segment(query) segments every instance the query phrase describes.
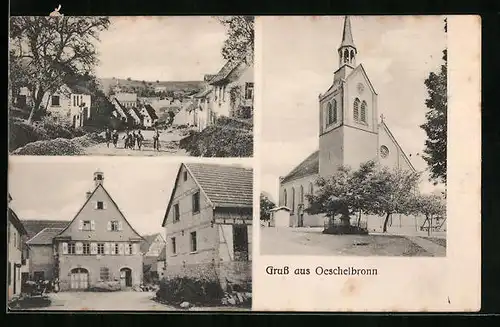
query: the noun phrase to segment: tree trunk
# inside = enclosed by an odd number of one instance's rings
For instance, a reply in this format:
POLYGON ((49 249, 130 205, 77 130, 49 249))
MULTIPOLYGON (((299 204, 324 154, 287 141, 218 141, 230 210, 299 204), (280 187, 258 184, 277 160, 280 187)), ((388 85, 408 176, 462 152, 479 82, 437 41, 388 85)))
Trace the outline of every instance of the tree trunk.
POLYGON ((40 106, 43 99, 43 95, 44 93, 40 88, 37 93, 35 97, 34 103, 32 108, 27 122, 29 123, 27 124, 32 124, 35 115, 39 110, 40 106))
POLYGON ((383 228, 383 233, 386 233, 387 231, 387 226, 391 213, 387 213, 384 221, 383 228))
POLYGON ((361 215, 361 211, 359 211, 358 218, 357 227, 359 228, 360 227, 361 215))
POLYGON ((431 234, 432 224, 432 215, 429 219, 429 223, 428 236, 432 235, 431 234))

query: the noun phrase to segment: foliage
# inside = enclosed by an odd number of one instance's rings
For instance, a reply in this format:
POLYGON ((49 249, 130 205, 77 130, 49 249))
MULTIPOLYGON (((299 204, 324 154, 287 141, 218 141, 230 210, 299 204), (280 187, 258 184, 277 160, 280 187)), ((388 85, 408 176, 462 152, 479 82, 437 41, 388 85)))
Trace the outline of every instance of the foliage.
POLYGON ((221 116, 217 118, 216 124, 223 126, 224 126, 251 131, 253 130, 253 122, 252 120, 233 118, 231 117, 221 116))
POLYGON ((217 281, 202 278, 186 277, 174 277, 172 278, 164 278, 160 283, 160 288, 156 294, 157 298, 168 303, 180 305, 179 304, 186 301, 190 303, 199 305, 218 304, 224 295, 224 293, 220 285, 217 281))
POLYGON ((227 28, 227 36, 222 49, 223 58, 229 61, 237 61, 241 60, 247 63, 253 62, 254 42, 254 16, 221 16, 216 19, 227 28))
POLYGON ((243 129, 234 128, 226 125, 215 124, 205 128, 202 132, 193 131, 185 140, 181 140, 180 146, 189 152, 191 156, 214 157, 251 157, 253 153, 253 133, 243 129))
POLYGON ((121 289, 120 281, 98 281, 97 283, 89 288, 89 291, 94 292, 111 292, 120 291, 121 289))
POLYGON ((274 203, 265 195, 261 193, 260 196, 260 220, 268 221, 270 218, 270 210, 276 207, 275 203, 274 203))
POLYGON ((62 138, 58 138, 51 140, 46 140, 33 142, 26 145, 17 149, 12 153, 15 155, 43 155, 62 156, 69 155, 71 156, 76 155, 80 155, 84 154, 83 148, 71 140, 62 138))
MULTIPOLYGON (((428 93, 428 97, 425 102, 428 109, 429 109, 425 116, 427 121, 420 127, 426 132, 427 138, 425 145, 423 159, 426 161, 430 171, 430 178, 435 184, 442 182, 446 184, 447 170, 447 50, 443 50, 443 63, 438 73, 431 72, 425 82, 428 93)), ((445 19, 445 31, 447 30, 446 21, 445 19)))
MULTIPOLYGON (((436 194, 420 194, 415 197, 411 210, 414 215, 424 215, 429 223, 429 227, 433 227, 431 225, 433 219, 438 218, 443 218, 446 213, 446 203, 444 198, 436 194)), ((430 228, 428 230, 430 235, 430 228)))
POLYGON ((14 73, 10 75, 10 83, 12 88, 27 86, 33 95, 34 103, 27 123, 31 123, 35 114, 39 114, 41 102, 45 92, 52 93, 60 88, 64 83, 66 77, 71 74, 83 75, 92 71, 98 61, 95 40, 99 40, 99 33, 109 27, 111 21, 106 17, 68 17, 19 16, 10 18, 10 63, 14 73))

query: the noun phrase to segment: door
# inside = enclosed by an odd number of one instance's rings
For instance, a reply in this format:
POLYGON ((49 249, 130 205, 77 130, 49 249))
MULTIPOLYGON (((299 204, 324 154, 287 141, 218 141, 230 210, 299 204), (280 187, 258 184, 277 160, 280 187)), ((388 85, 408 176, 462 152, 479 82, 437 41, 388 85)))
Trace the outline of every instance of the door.
POLYGON ((26 283, 29 279, 29 273, 27 272, 23 272, 21 275, 21 291, 22 293, 26 293, 26 283))
POLYGON ((121 287, 131 287, 132 285, 132 276, 131 269, 127 268, 122 268, 120 271, 120 281, 121 287))
POLYGON ((89 285, 88 271, 86 269, 82 268, 76 268, 71 271, 70 278, 70 288, 74 290, 85 289, 87 289, 89 285))

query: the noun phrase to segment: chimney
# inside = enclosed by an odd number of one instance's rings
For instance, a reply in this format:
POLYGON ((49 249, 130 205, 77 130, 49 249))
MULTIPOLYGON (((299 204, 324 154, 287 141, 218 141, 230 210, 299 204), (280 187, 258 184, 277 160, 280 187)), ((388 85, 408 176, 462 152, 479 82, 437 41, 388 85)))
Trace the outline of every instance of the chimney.
POLYGON ((92 192, 88 191, 86 193, 86 199, 90 198, 90 197, 92 194, 92 192))

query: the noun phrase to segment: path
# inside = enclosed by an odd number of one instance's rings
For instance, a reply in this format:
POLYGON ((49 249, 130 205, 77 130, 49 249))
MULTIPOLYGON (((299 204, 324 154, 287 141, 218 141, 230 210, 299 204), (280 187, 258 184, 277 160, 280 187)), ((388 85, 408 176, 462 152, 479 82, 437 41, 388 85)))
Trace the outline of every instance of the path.
POLYGON ((409 240, 422 248, 436 257, 445 257, 446 255, 446 248, 436 243, 418 236, 414 236, 406 235, 404 236, 409 240))
POLYGON ((160 151, 155 151, 153 148, 153 135, 154 131, 148 130, 142 130, 141 132, 144 137, 143 145, 141 150, 137 149, 124 149, 124 142, 123 138, 125 133, 120 131, 118 145, 116 149, 112 143, 111 143, 108 148, 106 143, 102 143, 88 147, 84 150, 86 155, 118 156, 163 156, 167 155, 176 156, 189 156, 185 150, 179 148, 179 141, 184 137, 179 130, 163 131, 160 132, 160 151))

